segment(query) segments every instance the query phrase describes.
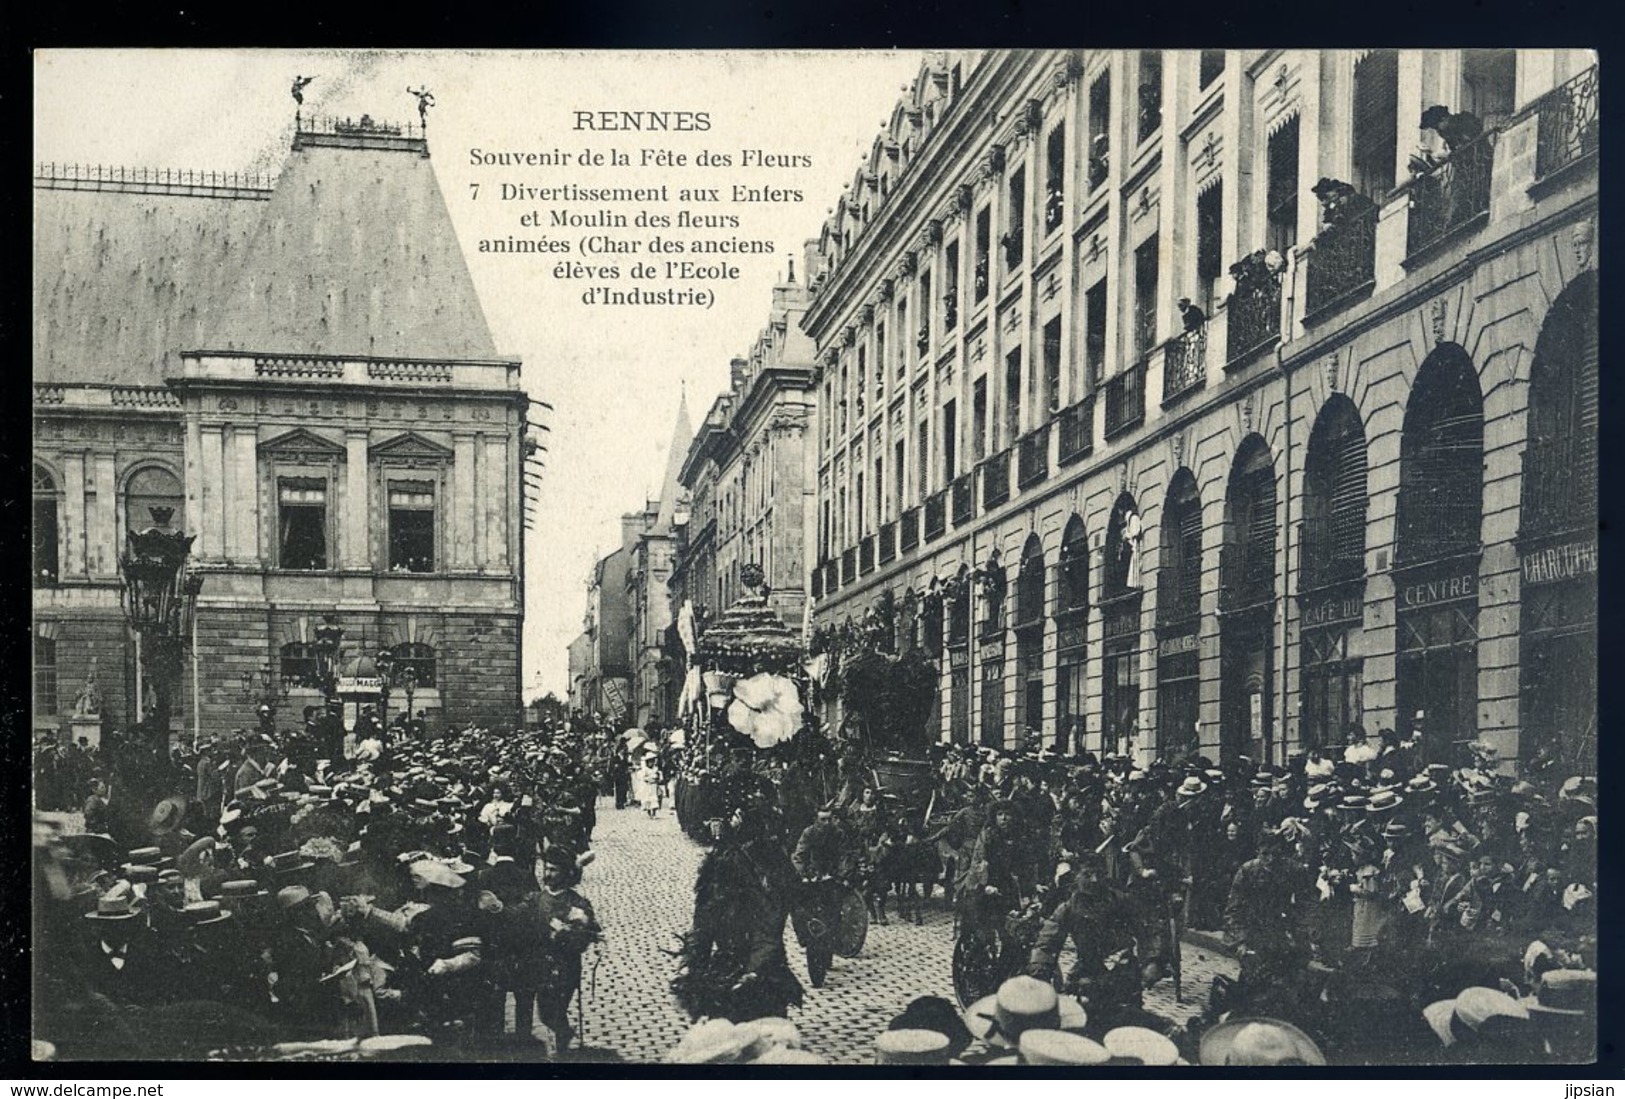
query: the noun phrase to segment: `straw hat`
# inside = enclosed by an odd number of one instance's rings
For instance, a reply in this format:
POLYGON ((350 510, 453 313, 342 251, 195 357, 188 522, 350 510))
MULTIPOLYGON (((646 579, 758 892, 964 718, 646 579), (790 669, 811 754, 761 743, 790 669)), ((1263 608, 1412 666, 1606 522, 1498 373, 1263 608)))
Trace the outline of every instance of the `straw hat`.
POLYGON ((1288 1022, 1265 1018, 1232 1018, 1210 1029, 1201 1039, 1199 1060, 1203 1066, 1239 1066, 1326 1065, 1324 1055, 1309 1036, 1288 1022))
POLYGON ((1025 1031, 1020 1037, 1019 1048, 1022 1059, 1027 1065, 1079 1067, 1103 1064, 1111 1060, 1111 1055, 1103 1045, 1082 1035, 1059 1030, 1037 1029, 1025 1031))
POLYGON ((1102 1043, 1114 1060, 1134 1062, 1155 1066, 1175 1065, 1179 1057, 1178 1049, 1168 1037, 1149 1028, 1136 1026, 1125 1026, 1113 1029, 1105 1034, 1102 1043))
POLYGON ((1059 996, 1049 984, 1032 977, 1018 976, 1005 981, 996 994, 980 999, 965 1012, 965 1022, 974 1037, 995 1046, 1008 1049, 1015 1045, 1024 1031, 1031 1029, 1082 1030, 1087 1024, 1087 1015, 1081 1003, 1073 996, 1059 996))
POLYGON ((899 1029, 882 1032, 876 1040, 876 1065, 912 1065, 945 1064, 949 1061, 949 1040, 947 1036, 933 1030, 917 1029, 899 1029))

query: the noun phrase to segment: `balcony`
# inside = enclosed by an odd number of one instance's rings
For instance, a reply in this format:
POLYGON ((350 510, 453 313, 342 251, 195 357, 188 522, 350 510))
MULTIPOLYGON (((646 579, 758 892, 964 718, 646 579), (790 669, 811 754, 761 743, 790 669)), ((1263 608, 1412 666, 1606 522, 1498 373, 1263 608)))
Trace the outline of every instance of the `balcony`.
POLYGON ((885 564, 895 560, 897 553, 897 523, 893 521, 883 525, 878 532, 878 551, 880 564, 885 564))
POLYGON ((1024 251, 1024 228, 1020 225, 1016 225, 1001 237, 1001 241, 1007 270, 1013 270, 1020 265, 1024 251))
POLYGON ((1095 395, 1090 395, 1062 411, 1059 418, 1058 464, 1064 467, 1092 454, 1095 395))
POLYGON ((840 588, 839 562, 832 560, 825 564, 825 589, 827 594, 833 594, 840 588))
POLYGON ((1228 336, 1227 343, 1227 367, 1239 365, 1259 351, 1279 340, 1281 333, 1281 272, 1285 265, 1278 255, 1260 249, 1232 265, 1229 271, 1235 282, 1235 289, 1229 299, 1227 307, 1228 336))
POLYGON ((812 598, 816 600, 824 596, 824 587, 825 565, 819 565, 810 575, 810 589, 812 598))
POLYGON ((989 512, 1010 499, 1010 464, 1011 450, 1007 448, 986 460, 981 466, 982 482, 982 503, 984 512, 989 512))
POLYGON ((942 490, 929 497, 925 504, 924 537, 927 542, 940 538, 946 532, 947 490, 942 490))
POLYGON ((1206 379, 1206 358, 1207 324, 1185 332, 1164 344, 1163 388, 1162 405, 1168 407, 1184 396, 1203 387, 1206 379))
POLYGON ((918 546, 920 539, 920 508, 915 507, 907 510, 900 516, 901 540, 901 552, 906 553, 911 551, 918 546))
POLYGON ((1143 423, 1145 416, 1145 380, 1146 360, 1142 359, 1109 380, 1106 385, 1105 438, 1110 440, 1143 423))
POLYGON ((1600 123, 1596 66, 1592 67, 1537 100, 1535 106, 1538 121, 1535 178, 1541 180, 1586 157, 1595 155, 1599 147, 1600 123))
POLYGON ((1370 293, 1374 285, 1377 227, 1380 207, 1374 206, 1343 221, 1326 226, 1314 239, 1306 270, 1306 322, 1317 314, 1370 293))
POLYGON ((1491 131, 1456 150, 1424 174, 1414 177, 1410 184, 1411 207, 1407 232, 1407 255, 1414 256, 1451 234, 1488 216, 1495 143, 1499 134, 1491 131))
POLYGON ((1017 480, 1019 488, 1025 489, 1046 479, 1049 473, 1049 446, 1050 426, 1047 422, 1021 439, 1018 451, 1017 480))
POLYGON ((952 520, 956 527, 969 522, 972 517, 974 492, 973 482, 971 473, 967 473, 954 480, 949 489, 952 503, 952 520))
POLYGON ((843 586, 850 584, 856 579, 856 549, 849 548, 843 552, 840 561, 840 581, 843 586))
POLYGON ((858 566, 860 575, 865 575, 875 569, 876 559, 875 551, 876 547, 874 535, 869 535, 860 540, 858 551, 858 566))

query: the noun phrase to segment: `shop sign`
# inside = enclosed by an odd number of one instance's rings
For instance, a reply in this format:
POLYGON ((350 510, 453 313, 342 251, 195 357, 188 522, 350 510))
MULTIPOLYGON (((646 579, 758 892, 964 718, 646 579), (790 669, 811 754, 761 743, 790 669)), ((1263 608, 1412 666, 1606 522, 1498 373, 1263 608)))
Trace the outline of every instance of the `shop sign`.
POLYGON ((950 668, 956 670, 966 668, 969 662, 969 656, 968 649, 961 647, 957 647, 949 650, 950 662, 950 668))
POLYGON ((1160 641, 1158 647, 1158 656, 1163 657, 1169 657, 1187 653, 1196 652, 1199 648, 1199 638, 1194 633, 1175 637, 1165 638, 1160 641))
POLYGON ((381 694, 384 682, 378 677, 338 677, 337 682, 337 694, 381 694))
POLYGON ((1140 627, 1140 613, 1138 605, 1131 608, 1116 610, 1106 615, 1103 625, 1103 637, 1107 640, 1113 640, 1123 637, 1138 634, 1140 627))
POLYGON ((1597 545, 1594 539, 1552 547, 1523 555, 1519 558, 1523 585, 1537 585, 1594 575, 1597 571, 1597 545))
POLYGON ((978 651, 978 661, 983 664, 1000 663, 1004 660, 1005 650, 1004 638, 1002 634, 998 638, 981 642, 978 651))
POLYGON ((1363 599, 1359 596, 1347 596, 1339 598, 1327 598, 1308 605, 1303 610, 1303 627, 1314 628, 1336 624, 1357 623, 1363 620, 1363 599))
POLYGON ((1478 582, 1476 573, 1469 573, 1420 582, 1402 587, 1399 593, 1399 604, 1402 609, 1419 609, 1435 605, 1476 597, 1478 582))

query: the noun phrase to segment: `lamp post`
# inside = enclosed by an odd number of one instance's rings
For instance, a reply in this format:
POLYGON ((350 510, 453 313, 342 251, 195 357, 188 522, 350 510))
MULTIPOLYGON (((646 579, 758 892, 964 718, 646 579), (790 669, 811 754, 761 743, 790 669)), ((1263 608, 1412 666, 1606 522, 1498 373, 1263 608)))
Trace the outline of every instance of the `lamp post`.
POLYGON ((388 730, 388 705, 392 679, 391 674, 395 666, 395 658, 387 648, 381 648, 374 659, 381 683, 380 698, 380 732, 388 730))
POLYGON ((196 603, 204 577, 185 568, 194 536, 166 529, 174 509, 167 507, 151 507, 154 525, 142 531, 130 530, 120 560, 122 609, 141 642, 139 659, 145 679, 152 683, 156 703, 148 725, 150 746, 167 751, 174 692, 179 685, 188 633, 195 620, 196 603))
POLYGON ((316 627, 314 647, 319 685, 326 701, 329 705, 336 695, 337 675, 344 631, 342 627, 330 623, 316 627))

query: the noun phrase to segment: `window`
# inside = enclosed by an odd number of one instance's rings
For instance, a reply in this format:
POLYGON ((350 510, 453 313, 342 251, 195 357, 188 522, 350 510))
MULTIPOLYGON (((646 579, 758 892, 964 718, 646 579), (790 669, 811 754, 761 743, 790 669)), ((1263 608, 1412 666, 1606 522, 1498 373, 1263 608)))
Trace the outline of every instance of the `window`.
POLYGON ((391 572, 433 572, 435 563, 435 496, 433 483, 425 481, 392 481, 388 482, 389 561, 388 566, 391 572))
POLYGON ((1062 408, 1061 383, 1061 322, 1058 317, 1045 324, 1042 335, 1043 363, 1043 378, 1046 418, 1054 417, 1062 408))
POLYGON ((887 361, 886 355, 887 349, 885 322, 880 322, 876 326, 874 342, 875 350, 876 388, 877 394, 882 390, 887 361))
POLYGON ((1268 139, 1267 210, 1267 247, 1284 254, 1297 242, 1299 175, 1299 119, 1295 117, 1268 139))
POLYGON ((60 577, 59 558, 59 535, 57 486, 51 474, 42 467, 35 464, 33 471, 32 571, 35 586, 47 586, 55 584, 60 577))
POLYGON ((1107 337, 1107 280, 1103 277, 1087 289, 1085 297, 1085 363, 1091 387, 1097 387, 1105 375, 1107 337))
POLYGON ((1521 530, 1524 535, 1584 533, 1595 529, 1597 520, 1599 393, 1598 297, 1595 277, 1586 273, 1561 293, 1543 323, 1530 372, 1528 404, 1528 441, 1523 464, 1521 530))
POLYGON ((395 661, 392 676, 397 684, 404 683, 405 673, 410 669, 415 675, 414 683, 416 688, 435 688, 437 668, 436 650, 432 646, 419 642, 410 642, 395 645, 391 651, 395 661))
POLYGON ((1015 724, 1018 731, 1041 728, 1043 721, 1044 611, 1045 567, 1040 540, 1034 535, 1027 540, 1017 578, 1016 619, 1017 643, 1017 675, 1019 682, 1015 699, 1015 724))
POLYGON ((1136 359, 1144 356, 1155 346, 1157 333, 1158 261, 1158 237, 1154 235, 1135 250, 1135 309, 1134 354, 1136 359))
POLYGON ((143 530, 153 527, 176 531, 184 531, 184 493, 179 479, 172 473, 160 467, 148 467, 140 470, 130 477, 125 488, 125 520, 128 530, 143 530))
POLYGON ((856 534, 860 540, 867 532, 867 517, 865 503, 864 473, 860 472, 856 474, 855 489, 856 534))
POLYGON ((894 450, 894 511, 900 512, 904 506, 906 495, 906 442, 903 438, 899 438, 895 441, 894 450))
MULTIPOLYGON (((928 352, 930 337, 930 321, 933 307, 932 292, 932 281, 930 272, 922 272, 919 280, 920 328, 916 338, 916 346, 922 357, 928 352)), ((904 328, 904 336, 908 334, 904 328)))
POLYGON ((1396 556, 1404 563, 1435 560, 1476 549, 1480 545, 1483 490, 1483 455, 1484 433, 1483 402, 1475 367, 1462 348, 1447 343, 1434 351, 1424 362, 1408 400, 1401 440, 1396 556))
POLYGON ((1333 395, 1319 415, 1310 437, 1305 471, 1303 588, 1310 589, 1363 575, 1367 505, 1367 456, 1362 422, 1354 403, 1343 395, 1333 395))
POLYGON ((1006 271, 1011 271, 1019 266, 1023 255, 1026 196, 1026 183, 1025 168, 1018 168, 1011 176, 1008 192, 1007 232, 1003 241, 1006 271))
POLYGON ((296 641, 282 645, 280 652, 280 677, 284 688, 298 688, 317 689, 321 687, 320 664, 317 658, 315 644, 296 641))
POLYGON ((1274 585, 1277 517, 1276 512, 1277 495, 1272 456, 1268 447, 1259 436, 1253 435, 1244 443, 1232 471, 1227 497, 1227 526, 1221 564, 1222 584, 1229 609, 1248 607, 1267 602, 1273 597, 1274 585))
POLYGON ((945 253, 945 276, 946 286, 944 296, 944 331, 952 331, 957 323, 957 313, 959 292, 960 260, 959 243, 955 241, 947 246, 945 253))
POLYGON ((981 302, 986 298, 989 286, 989 265, 991 210, 984 206, 977 215, 975 225, 975 244, 974 301, 981 302))
POLYGON ((848 412, 850 401, 850 394, 849 371, 844 361, 840 373, 840 384, 839 433, 844 436, 848 430, 848 412))
POLYGON ((1046 165, 1044 223, 1046 233, 1055 231, 1061 226, 1064 216, 1066 160, 1065 149, 1066 128, 1064 123, 1059 123, 1050 131, 1046 144, 1046 165))
POLYGON ((1222 183, 1214 183, 1198 196, 1196 210, 1197 245, 1196 264, 1199 303, 1207 315, 1212 316, 1218 280, 1222 272, 1222 220, 1223 192, 1222 183))
POLYGON ((1021 350, 1017 348, 1008 353, 1006 361, 1005 384, 1004 433, 1001 446, 1011 446, 1020 435, 1022 394, 1022 361, 1021 350))
POLYGON ((919 422, 917 436, 917 460, 918 496, 922 501, 929 493, 929 419, 923 419, 919 422))
POLYGON ((1486 131, 1502 127, 1514 112, 1516 93, 1516 51, 1509 49, 1465 49, 1461 57, 1462 109, 1478 117, 1486 131))
POLYGON ((823 432, 823 443, 826 451, 830 448, 832 441, 832 427, 835 421, 835 403, 833 381, 826 381, 824 388, 823 432))
POLYGON ((328 568, 327 535, 327 483, 325 478, 286 477, 278 479, 279 522, 279 563, 281 568, 296 570, 322 570, 328 568))
POLYGON ((1088 101, 1088 143, 1087 154, 1089 187, 1092 192, 1104 184, 1109 174, 1110 150, 1110 71, 1103 71, 1090 86, 1088 101))
POLYGON ((58 711, 58 684, 56 643, 54 639, 43 637, 36 634, 33 640, 33 711, 36 716, 55 715, 58 711))
POLYGON ((1137 141, 1143 143, 1159 130, 1161 123, 1162 91, 1162 59, 1159 51, 1147 50, 1139 52, 1138 104, 1137 123, 1137 141))
MULTIPOLYGON (((884 457, 878 454, 874 460, 874 479, 873 483, 875 520, 876 527, 884 523, 888 516, 888 503, 886 499, 886 480, 884 476, 884 457)), ((875 449, 879 449, 878 444, 875 449)))
POLYGON ((1226 55, 1224 50, 1200 50, 1198 89, 1206 89, 1221 76, 1225 68, 1226 55))
POLYGON ((977 379, 973 385, 972 440, 972 462, 979 462, 986 457, 988 420, 987 379, 983 377, 977 379))
POLYGON ((943 406, 942 420, 943 424, 941 439, 943 457, 944 485, 952 481, 957 473, 957 400, 950 399, 943 406))
MULTIPOLYGON (((857 349, 856 376, 860 389, 866 384, 867 374, 867 344, 860 344, 857 349)), ((876 389, 876 397, 879 398, 884 379, 883 370, 877 366, 876 389)))
POLYGON ((1353 112, 1352 159, 1355 188, 1379 204, 1394 187, 1398 144, 1398 54, 1394 49, 1372 50, 1356 63, 1353 80, 1353 112))
POLYGON ((907 365, 912 357, 909 344, 910 334, 908 323, 908 298, 904 296, 899 298, 896 309, 896 325, 899 336, 899 353, 897 357, 897 375, 900 379, 905 376, 907 365))
POLYGON ((1200 609, 1202 562, 1202 510, 1195 481, 1189 470, 1182 469, 1175 477, 1163 515, 1158 570, 1158 625, 1180 624, 1197 617, 1200 609))

